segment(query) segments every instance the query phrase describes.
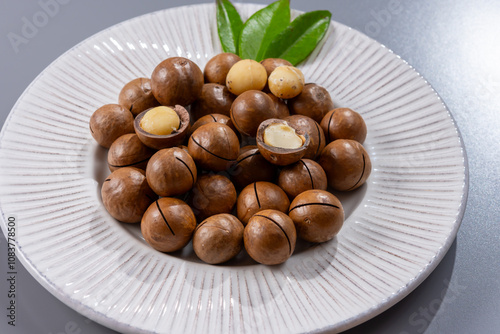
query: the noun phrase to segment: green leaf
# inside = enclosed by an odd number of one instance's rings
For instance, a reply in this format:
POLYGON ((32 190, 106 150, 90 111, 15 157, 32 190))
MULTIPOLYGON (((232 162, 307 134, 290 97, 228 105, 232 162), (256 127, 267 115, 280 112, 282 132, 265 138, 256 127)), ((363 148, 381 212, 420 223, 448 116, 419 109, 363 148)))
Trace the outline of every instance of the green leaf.
POLYGON ((216 14, 217 18, 217 23, 219 38, 224 52, 229 52, 233 53, 238 54, 238 42, 241 30, 243 26, 243 22, 239 14, 236 9, 229 0, 216 0, 217 8, 216 14))
POLYGON ((328 11, 312 11, 299 16, 268 45, 264 58, 282 58, 288 60, 294 65, 298 64, 308 56, 315 48, 325 34, 329 26, 332 14, 328 11))
POLYGON ((289 0, 279 0, 256 12, 245 22, 241 32, 239 46, 239 56, 244 59, 253 59, 257 61, 264 59, 264 54, 270 42, 282 31, 290 24, 290 13, 289 0))

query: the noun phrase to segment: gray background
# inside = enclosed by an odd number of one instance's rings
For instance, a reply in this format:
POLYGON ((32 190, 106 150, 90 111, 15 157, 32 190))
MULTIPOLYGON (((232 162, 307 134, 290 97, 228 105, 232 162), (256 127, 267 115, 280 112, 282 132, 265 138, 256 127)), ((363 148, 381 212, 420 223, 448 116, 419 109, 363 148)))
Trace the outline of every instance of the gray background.
MULTIPOLYGON (((347 332, 359 333, 500 333, 500 224, 499 204, 500 118, 498 109, 500 99, 500 2, 483 0, 400 1, 401 11, 389 12, 395 0, 362 0, 344 1, 296 0, 291 3, 293 8, 304 10, 329 9, 333 14, 333 19, 365 33, 391 49, 423 75, 441 96, 451 111, 463 136, 469 160, 470 174, 469 198, 461 228, 455 241, 439 266, 418 288, 402 301, 384 313, 347 332)), ((8 40, 8 33, 22 34, 23 17, 30 21, 42 8, 38 1, 16 0, 0 0, 0 92, 1 96, 0 119, 1 125, 19 96, 34 78, 51 62, 68 49, 93 34, 118 22, 153 11, 180 5, 197 3, 204 1, 126 0, 60 0, 59 12, 52 17, 16 51, 8 40)), ((0 236, 0 333, 44 333, 61 334, 93 333, 97 334, 114 332, 85 318, 66 306, 41 287, 19 263, 17 279, 17 326, 13 328, 7 325, 6 311, 7 303, 7 242, 0 236)), ((271 2, 252 0, 258 3, 271 2)))

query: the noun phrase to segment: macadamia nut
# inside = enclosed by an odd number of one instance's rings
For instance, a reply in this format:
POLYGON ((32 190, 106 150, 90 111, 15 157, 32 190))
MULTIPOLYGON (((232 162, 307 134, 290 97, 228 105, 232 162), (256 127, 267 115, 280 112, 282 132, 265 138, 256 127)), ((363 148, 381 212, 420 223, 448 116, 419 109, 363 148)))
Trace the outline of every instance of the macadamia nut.
POLYGON ((244 92, 250 90, 261 90, 265 87, 267 80, 267 72, 263 65, 254 60, 249 59, 245 59, 238 62, 232 66, 227 75, 226 84, 230 92, 236 95, 239 95, 244 92))
POLYGON ((92 115, 89 122, 89 128, 94 139, 102 146, 108 149, 114 141, 119 137, 125 134, 134 132, 134 117, 131 112, 120 105, 116 104, 107 104, 97 109, 92 115))
POLYGON ((151 80, 148 78, 136 78, 125 85, 120 92, 118 101, 124 108, 128 110, 135 116, 136 116, 143 111, 148 109, 159 105, 159 102, 155 98, 152 92, 151 84, 151 80))
POLYGON ((244 226, 237 218, 229 214, 218 214, 210 217, 203 221, 196 229, 193 236, 193 248, 197 256, 206 263, 215 264, 226 262, 234 257, 240 252, 243 247, 243 236, 244 226))
POLYGON ((157 197, 156 195, 148 185, 144 171, 133 167, 124 167, 117 170, 110 174, 103 184, 101 190, 102 201, 107 211, 116 219, 122 222, 129 223, 136 223, 140 221, 144 213, 148 207, 157 197))
POLYGON ((289 215, 293 221, 297 230, 298 236, 304 240, 311 242, 324 242, 332 239, 340 230, 344 221, 344 210, 338 198, 329 192, 322 190, 308 190, 298 195, 293 201, 290 206, 289 215))
POLYGON ((305 81, 303 73, 297 68, 292 66, 280 66, 275 69, 270 75, 268 80, 269 88, 272 94, 279 98, 288 99, 292 98, 300 94, 302 91, 305 83, 303 82, 305 81))
POLYGON ((345 139, 338 139, 327 145, 323 150, 319 159, 319 163, 323 168, 327 176, 329 186, 338 191, 350 191, 358 188, 364 184, 368 178, 371 172, 372 166, 370 158, 367 152, 361 144, 355 140, 345 139))
POLYGON ((285 262, 292 254, 295 248, 297 234, 292 219, 284 213, 276 210, 263 210, 250 219, 244 230, 244 245, 247 252, 254 260, 260 263, 268 265, 275 265, 285 262))
POLYGON ((190 207, 184 201, 174 198, 164 197, 152 203, 146 211, 141 221, 141 231, 146 241, 155 249, 162 252, 173 252, 179 250, 188 244, 196 227, 196 219, 190 207))

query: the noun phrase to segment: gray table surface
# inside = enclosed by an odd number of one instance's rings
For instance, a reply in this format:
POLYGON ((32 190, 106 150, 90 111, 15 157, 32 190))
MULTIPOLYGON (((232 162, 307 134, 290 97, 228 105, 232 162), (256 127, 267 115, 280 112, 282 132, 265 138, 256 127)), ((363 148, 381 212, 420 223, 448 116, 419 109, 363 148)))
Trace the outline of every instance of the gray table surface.
MULTIPOLYGON (((333 19, 363 32, 393 50, 424 76, 440 95, 451 111, 462 134, 469 161, 470 186, 467 207, 457 238, 438 267, 418 288, 389 310, 363 324, 346 332, 349 333, 500 333, 500 146, 500 20, 500 1, 432 0, 358 0, 346 1, 292 0, 292 7, 301 10, 329 9, 333 14, 333 19)), ((74 0, 0 0, 0 92, 1 96, 0 123, 4 122, 13 105, 26 87, 42 70, 65 51, 86 38, 111 25, 142 14, 175 6, 198 3, 204 1, 74 0), (56 1, 57 6, 37 30, 24 35, 22 30, 26 20, 31 21, 44 9, 42 4, 56 1), (25 37, 21 44, 14 45, 8 40, 12 33, 25 37)), ((23 268, 19 268, 17 278, 17 319, 15 328, 8 325, 6 315, 8 285, 7 278, 7 244, 2 235, 0 239, 0 310, 0 333, 38 333, 67 334, 90 333, 97 334, 114 332, 84 317, 66 306, 48 292, 23 268)), ((253 0, 256 4, 270 2, 253 0)))

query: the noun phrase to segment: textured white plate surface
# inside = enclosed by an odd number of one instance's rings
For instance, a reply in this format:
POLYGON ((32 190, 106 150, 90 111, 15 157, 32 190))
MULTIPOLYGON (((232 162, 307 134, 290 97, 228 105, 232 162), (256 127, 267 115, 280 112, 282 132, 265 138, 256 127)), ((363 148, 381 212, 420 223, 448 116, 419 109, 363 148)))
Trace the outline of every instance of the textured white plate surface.
MULTIPOLYGON (((106 175, 105 150, 98 148, 88 132, 88 120, 93 111, 105 103, 115 103, 122 85, 137 76, 149 76, 157 63, 170 56, 182 56, 192 59, 202 68, 211 57, 220 51, 213 4, 170 9, 142 16, 112 27, 84 41, 57 59, 29 86, 13 109, 1 133, 0 160, 0 203, 3 217, 2 228, 6 234, 6 221, 9 216, 16 216, 18 253, 23 263, 40 283, 63 302, 92 319, 121 332, 169 333, 206 332, 287 333, 347 329, 372 317, 399 301, 423 281, 441 260, 454 239, 462 218, 467 192, 467 163, 459 134, 449 112, 427 82, 402 60, 384 47, 358 32, 334 22, 322 44, 301 67, 308 82, 317 82, 329 90, 337 106, 349 107, 361 112, 370 132, 364 145, 372 158, 373 171, 366 185, 354 192, 341 197, 347 213, 345 225, 336 239, 320 245, 302 248, 281 266, 267 267, 246 261, 223 266, 210 266, 197 261, 189 249, 171 256, 154 251, 141 238, 137 230, 118 223, 107 214, 100 201, 100 183, 106 175)), ((244 4, 238 8, 245 19, 259 7, 244 4)))

